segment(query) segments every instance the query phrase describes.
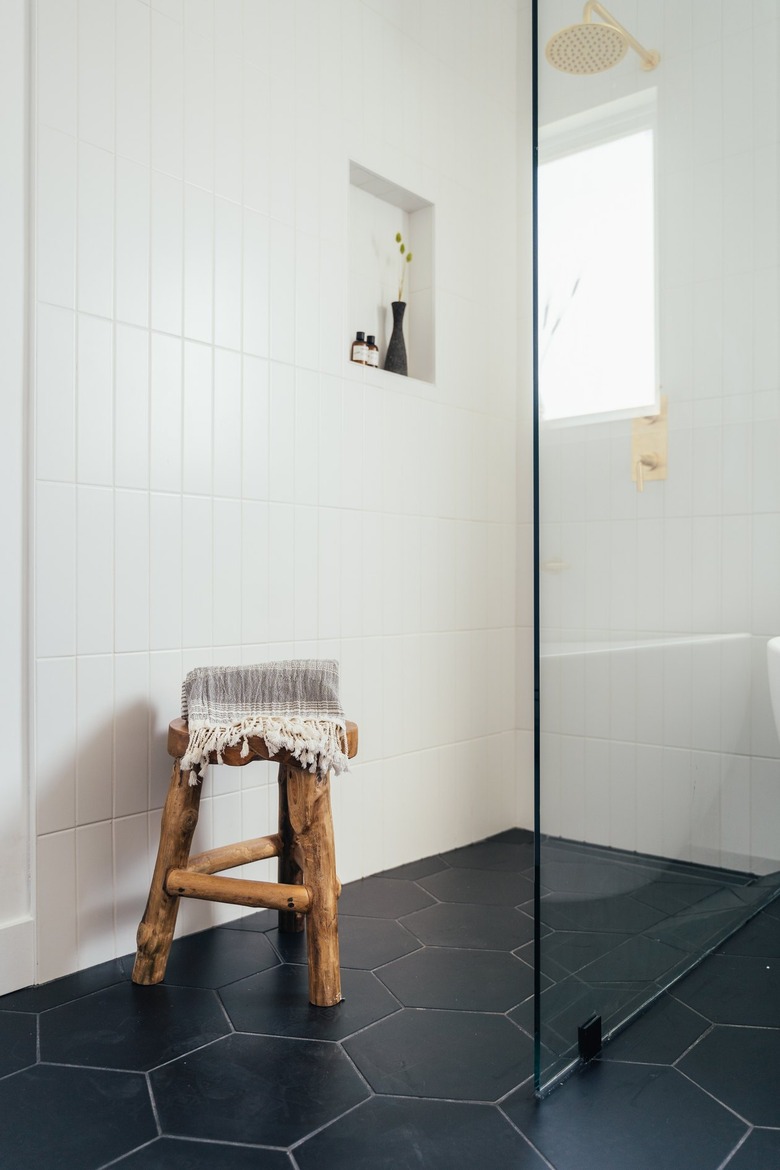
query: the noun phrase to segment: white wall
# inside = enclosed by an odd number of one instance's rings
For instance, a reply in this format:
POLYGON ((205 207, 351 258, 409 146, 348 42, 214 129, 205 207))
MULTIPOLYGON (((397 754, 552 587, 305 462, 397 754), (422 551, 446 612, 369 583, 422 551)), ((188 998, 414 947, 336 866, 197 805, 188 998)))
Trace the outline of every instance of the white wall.
MULTIPOLYGON (((512 0, 409 0, 38 0, 36 38, 35 692, 39 981, 131 950, 148 883, 168 773, 164 729, 177 712, 181 677, 192 665, 315 655, 341 659, 344 705, 361 730, 360 763, 334 786, 337 845, 343 881, 515 824, 515 421, 517 270, 516 10, 512 0), (349 159, 435 203, 436 383, 370 374, 347 363, 356 323, 347 317, 349 159)), ((268 831, 275 813, 275 777, 267 766, 212 771, 198 831, 201 846, 268 831)), ((230 917, 234 910, 188 903, 181 912, 184 930, 230 917)))
MULTIPOLYGON (((780 41, 780 11, 774 3, 682 3, 677 0, 615 0, 609 7, 643 43, 662 52, 657 71, 643 74, 633 53, 616 69, 598 77, 568 78, 542 66, 541 118, 544 123, 647 86, 659 87, 658 174, 660 253, 660 353, 662 390, 669 398, 668 479, 638 494, 631 478, 629 422, 546 431, 542 461, 542 560, 561 558, 570 568, 543 576, 543 614, 549 637, 619 641, 661 635, 745 634, 749 638, 692 647, 682 641, 664 653, 616 654, 602 670, 593 666, 548 664, 545 710, 546 825, 550 830, 628 848, 718 863, 774 868, 780 857, 780 747, 769 710, 764 643, 780 629, 780 366, 778 358, 780 113, 777 64, 780 41)), ((542 6, 542 37, 569 22, 567 5, 556 1, 542 6)))
POLYGON ((0 579, 0 705, 3 715, 3 815, 0 821, 0 989, 28 984, 34 975, 34 932, 31 912, 29 802, 27 767, 28 608, 26 591, 27 529, 26 454, 27 440, 27 333, 28 323, 27 250, 29 35, 26 6, 14 0, 0 0, 0 157, 4 173, 0 188, 0 254, 3 258, 3 278, 0 282, 0 351, 3 355, 3 457, 0 461, 0 496, 3 500, 3 573, 0 579))

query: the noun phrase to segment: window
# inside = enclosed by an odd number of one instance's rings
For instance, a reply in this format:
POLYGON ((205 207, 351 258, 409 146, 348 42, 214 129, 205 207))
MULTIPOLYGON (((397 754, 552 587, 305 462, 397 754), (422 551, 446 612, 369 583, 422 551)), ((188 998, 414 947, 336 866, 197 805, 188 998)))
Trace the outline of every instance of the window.
POLYGON ((543 420, 593 421, 655 412, 658 401, 656 346, 656 271, 654 143, 655 93, 654 89, 565 120, 545 129, 540 135, 539 196, 539 356, 540 409, 543 420))

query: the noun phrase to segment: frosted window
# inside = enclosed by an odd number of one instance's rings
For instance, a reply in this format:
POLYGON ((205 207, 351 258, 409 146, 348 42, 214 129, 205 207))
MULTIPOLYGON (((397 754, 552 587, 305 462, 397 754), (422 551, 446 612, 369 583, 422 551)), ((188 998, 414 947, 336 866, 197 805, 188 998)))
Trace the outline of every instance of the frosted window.
POLYGON ((657 400, 653 129, 645 129, 558 157, 539 166, 539 374, 541 414, 545 420, 636 413, 653 407, 657 400))

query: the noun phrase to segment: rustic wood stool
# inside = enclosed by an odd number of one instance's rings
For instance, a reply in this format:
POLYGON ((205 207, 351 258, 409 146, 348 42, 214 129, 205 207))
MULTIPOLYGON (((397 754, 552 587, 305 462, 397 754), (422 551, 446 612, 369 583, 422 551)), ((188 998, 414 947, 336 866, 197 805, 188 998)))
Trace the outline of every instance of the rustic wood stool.
MULTIPOLYGON (((131 980, 139 984, 156 984, 164 979, 180 898, 187 897, 279 911, 279 931, 298 932, 306 925, 310 1002, 317 1006, 331 1006, 341 1001, 337 902, 341 888, 336 872, 328 774, 322 777, 300 769, 287 751, 279 751, 272 759, 279 762, 279 820, 276 834, 216 848, 190 858, 190 843, 197 823, 202 784, 189 785, 189 772, 181 770, 181 760, 188 748, 188 723, 180 717, 169 724, 167 747, 174 762, 169 790, 162 816, 160 842, 147 905, 137 933, 137 952, 131 980), (270 857, 278 857, 278 883, 214 876, 227 869, 270 857)), ((249 737, 249 755, 241 757, 241 744, 223 750, 222 764, 241 767, 256 759, 271 760, 263 738, 249 737)), ((354 723, 347 723, 348 757, 356 756, 359 731, 354 723)))

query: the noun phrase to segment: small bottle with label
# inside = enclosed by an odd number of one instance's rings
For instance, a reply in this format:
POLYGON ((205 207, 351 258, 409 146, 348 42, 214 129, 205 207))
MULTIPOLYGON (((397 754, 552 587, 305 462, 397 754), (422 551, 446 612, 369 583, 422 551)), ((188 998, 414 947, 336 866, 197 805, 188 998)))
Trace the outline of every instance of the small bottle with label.
POLYGON ((379 362, 379 349, 376 344, 374 335, 368 335, 366 340, 367 346, 367 357, 366 364, 371 367, 378 368, 379 362))
POLYGON ((365 338, 365 333, 359 330, 356 334, 356 338, 351 347, 351 361, 361 364, 367 364, 368 358, 368 347, 365 338))

